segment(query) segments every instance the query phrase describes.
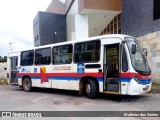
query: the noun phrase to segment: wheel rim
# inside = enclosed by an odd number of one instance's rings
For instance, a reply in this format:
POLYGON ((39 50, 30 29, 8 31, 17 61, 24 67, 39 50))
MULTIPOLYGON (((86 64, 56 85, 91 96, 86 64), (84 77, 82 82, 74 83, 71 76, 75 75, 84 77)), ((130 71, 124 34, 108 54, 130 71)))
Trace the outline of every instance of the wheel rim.
POLYGON ((29 89, 30 84, 29 83, 28 81, 25 81, 25 85, 24 83, 25 89, 29 89))
POLYGON ((87 94, 91 92, 91 86, 88 84, 86 84, 86 92, 87 94))

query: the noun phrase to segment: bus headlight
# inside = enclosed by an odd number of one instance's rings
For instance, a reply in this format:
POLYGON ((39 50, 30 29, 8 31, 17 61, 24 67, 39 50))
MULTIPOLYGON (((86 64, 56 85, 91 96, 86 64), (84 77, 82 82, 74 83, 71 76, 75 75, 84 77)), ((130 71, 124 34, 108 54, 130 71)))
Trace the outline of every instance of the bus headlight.
POLYGON ((139 85, 139 80, 136 74, 134 74, 134 79, 139 85))

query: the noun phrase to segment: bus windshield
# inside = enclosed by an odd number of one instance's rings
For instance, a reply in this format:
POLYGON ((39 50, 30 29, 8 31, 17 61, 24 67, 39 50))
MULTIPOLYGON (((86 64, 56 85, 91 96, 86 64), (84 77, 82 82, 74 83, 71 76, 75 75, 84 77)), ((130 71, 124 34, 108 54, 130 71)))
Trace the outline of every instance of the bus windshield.
POLYGON ((149 67, 145 56, 144 53, 141 48, 139 41, 135 39, 130 37, 126 37, 125 39, 129 50, 132 64, 133 68, 139 73, 143 75, 147 75, 151 74, 151 71, 149 67))

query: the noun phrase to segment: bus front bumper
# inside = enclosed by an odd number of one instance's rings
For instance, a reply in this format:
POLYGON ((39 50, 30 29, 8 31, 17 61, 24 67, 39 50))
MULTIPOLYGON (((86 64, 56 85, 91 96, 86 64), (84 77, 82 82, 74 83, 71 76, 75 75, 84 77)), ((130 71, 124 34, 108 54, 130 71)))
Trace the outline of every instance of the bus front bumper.
POLYGON ((151 89, 152 82, 148 84, 142 85, 143 84, 139 84, 133 79, 132 78, 128 85, 128 87, 127 94, 130 95, 139 95, 150 91, 151 89))

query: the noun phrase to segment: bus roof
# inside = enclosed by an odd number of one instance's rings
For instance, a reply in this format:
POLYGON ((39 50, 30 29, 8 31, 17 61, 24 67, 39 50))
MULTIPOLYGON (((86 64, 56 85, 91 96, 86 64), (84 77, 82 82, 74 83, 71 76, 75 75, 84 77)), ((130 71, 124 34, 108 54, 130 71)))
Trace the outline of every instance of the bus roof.
POLYGON ((31 50, 43 48, 48 47, 61 45, 65 44, 69 44, 79 42, 81 42, 93 40, 96 39, 94 40, 98 39, 109 38, 114 38, 112 37, 117 38, 115 37, 120 38, 123 40, 124 37, 131 37, 131 36, 120 34, 109 34, 107 35, 96 36, 94 37, 86 38, 78 40, 75 40, 63 42, 57 43, 46 45, 35 47, 30 48, 26 49, 24 49, 17 51, 10 51, 9 54, 16 53, 18 52, 31 50))

